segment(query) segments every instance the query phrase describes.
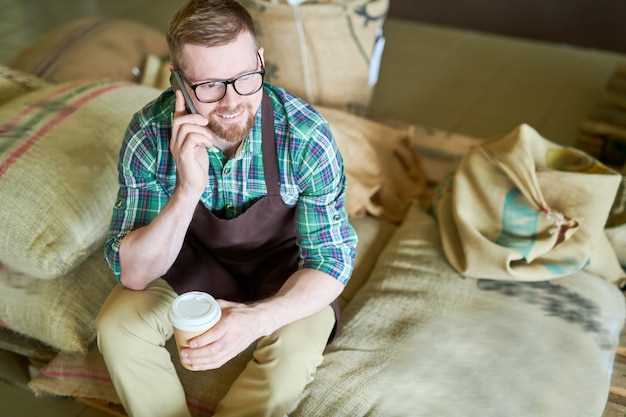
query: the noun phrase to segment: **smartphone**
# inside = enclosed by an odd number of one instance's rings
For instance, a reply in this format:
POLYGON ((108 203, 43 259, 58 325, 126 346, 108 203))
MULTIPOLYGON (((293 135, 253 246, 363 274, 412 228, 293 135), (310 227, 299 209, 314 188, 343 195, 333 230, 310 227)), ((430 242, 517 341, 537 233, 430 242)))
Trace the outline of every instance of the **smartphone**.
POLYGON ((178 70, 171 70, 170 83, 174 91, 179 90, 182 92, 184 99, 187 113, 192 114, 200 114, 195 107, 193 101, 190 96, 187 90, 184 86, 184 82, 180 73, 178 70))

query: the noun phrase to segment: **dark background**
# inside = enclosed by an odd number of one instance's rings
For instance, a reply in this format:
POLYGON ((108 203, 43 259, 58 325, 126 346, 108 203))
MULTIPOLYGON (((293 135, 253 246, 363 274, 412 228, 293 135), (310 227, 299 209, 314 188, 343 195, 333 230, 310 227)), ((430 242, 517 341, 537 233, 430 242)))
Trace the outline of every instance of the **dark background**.
POLYGON ((626 0, 458 0, 454 1, 436 0, 390 0, 390 16, 423 22, 480 31, 594 48, 626 53, 626 0))

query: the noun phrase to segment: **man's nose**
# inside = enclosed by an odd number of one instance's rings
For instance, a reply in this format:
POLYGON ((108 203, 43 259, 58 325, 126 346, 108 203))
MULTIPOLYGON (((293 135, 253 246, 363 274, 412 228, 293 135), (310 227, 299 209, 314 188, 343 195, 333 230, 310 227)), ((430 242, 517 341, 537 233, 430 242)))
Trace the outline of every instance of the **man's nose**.
POLYGON ((234 86, 233 84, 230 84, 226 86, 226 92, 224 96, 221 101, 222 104, 227 105, 229 106, 238 104, 240 98, 238 93, 235 91, 234 86))

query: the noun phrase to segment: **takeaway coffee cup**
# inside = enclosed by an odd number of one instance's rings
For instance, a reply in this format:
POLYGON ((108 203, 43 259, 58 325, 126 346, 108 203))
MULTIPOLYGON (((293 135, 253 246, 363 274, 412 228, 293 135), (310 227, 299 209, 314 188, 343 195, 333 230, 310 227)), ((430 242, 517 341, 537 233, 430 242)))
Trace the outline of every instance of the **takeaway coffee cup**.
POLYGON ((209 294, 202 292, 189 292, 179 295, 173 302, 169 311, 169 319, 174 328, 174 335, 179 350, 184 347, 188 347, 189 340, 205 332, 215 325, 221 319, 221 308, 215 299, 209 294))

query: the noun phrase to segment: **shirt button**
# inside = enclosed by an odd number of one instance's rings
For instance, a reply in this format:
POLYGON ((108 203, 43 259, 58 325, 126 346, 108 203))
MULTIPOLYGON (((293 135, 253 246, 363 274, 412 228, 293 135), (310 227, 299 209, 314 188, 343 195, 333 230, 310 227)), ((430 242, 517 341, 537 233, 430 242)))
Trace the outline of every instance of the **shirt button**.
POLYGON ((226 167, 224 170, 224 175, 228 175, 229 174, 231 170, 230 167, 226 167))
POLYGON ((341 217, 339 217, 341 216, 337 214, 333 216, 333 220, 338 221, 339 221, 341 217))
POLYGON ((230 210, 234 207, 230 204, 226 204, 225 208, 228 210, 230 210))

